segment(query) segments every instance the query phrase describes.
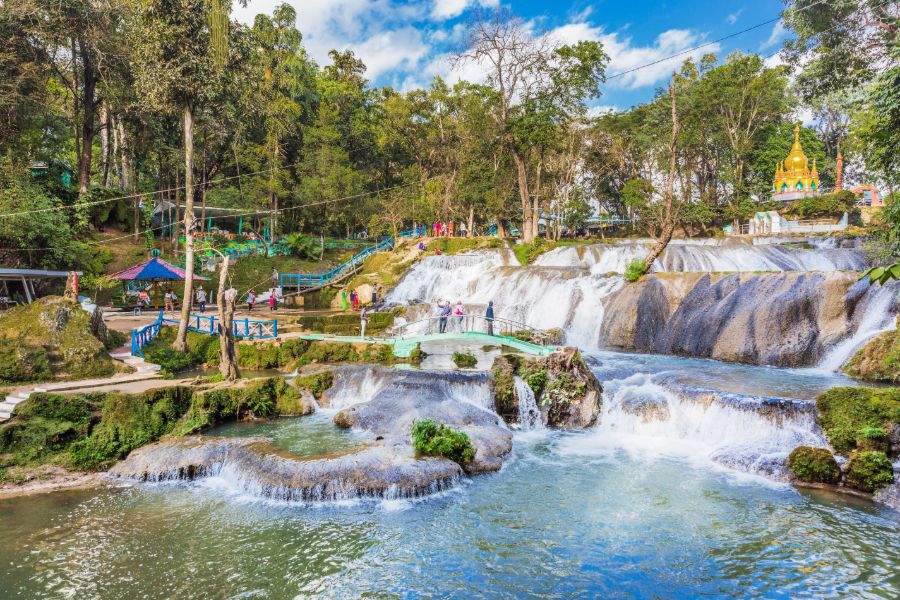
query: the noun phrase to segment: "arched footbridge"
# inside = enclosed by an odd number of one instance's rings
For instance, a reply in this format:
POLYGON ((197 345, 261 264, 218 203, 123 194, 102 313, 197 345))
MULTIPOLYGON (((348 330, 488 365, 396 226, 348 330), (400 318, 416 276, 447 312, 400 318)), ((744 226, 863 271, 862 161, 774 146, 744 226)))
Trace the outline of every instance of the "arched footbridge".
POLYGON ((302 339, 348 343, 362 343, 392 345, 394 355, 401 358, 407 358, 419 344, 435 342, 467 342, 476 344, 501 346, 535 356, 548 356, 558 348, 551 344, 552 334, 515 321, 501 318, 488 319, 481 315, 465 315, 461 317, 452 315, 443 319, 438 316, 433 316, 397 326, 395 334, 390 336, 353 336, 310 333, 297 336, 302 339))

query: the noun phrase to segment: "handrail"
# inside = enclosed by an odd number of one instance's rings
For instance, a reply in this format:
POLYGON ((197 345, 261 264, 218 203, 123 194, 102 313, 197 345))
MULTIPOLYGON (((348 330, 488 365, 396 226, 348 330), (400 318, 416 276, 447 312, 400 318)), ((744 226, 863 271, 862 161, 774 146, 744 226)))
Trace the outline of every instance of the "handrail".
POLYGON ((143 358, 142 347, 157 337, 164 320, 164 314, 161 310, 156 321, 145 326, 132 330, 131 347, 131 355, 143 358))
MULTIPOLYGON (((255 339, 272 339, 277 338, 277 320, 260 320, 246 318, 242 319, 234 319, 232 327, 233 334, 235 338, 255 339)), ((191 314, 188 323, 188 330, 209 335, 219 335, 216 315, 203 315, 191 314)), ((162 324, 176 325, 180 323, 178 319, 162 318, 162 324)))
POLYGON ((294 287, 299 290, 303 289, 320 288, 354 271, 372 254, 384 251, 393 247, 393 238, 388 238, 372 246, 367 247, 340 265, 324 273, 316 274, 297 273, 293 274, 280 274, 279 281, 282 288, 289 287, 294 287))
POLYGON ((538 344, 546 346, 550 345, 551 334, 546 331, 536 328, 524 323, 500 317, 489 319, 481 314, 465 314, 461 316, 451 314, 445 318, 438 315, 433 315, 397 326, 398 331, 395 337, 402 338, 409 336, 428 334, 439 332, 440 319, 447 318, 445 331, 465 333, 470 332, 477 332, 484 333, 493 330, 493 334, 517 339, 528 342, 532 340, 523 340, 515 335, 527 331, 538 344), (410 328, 423 323, 427 325, 424 332, 420 331, 410 332, 410 328))

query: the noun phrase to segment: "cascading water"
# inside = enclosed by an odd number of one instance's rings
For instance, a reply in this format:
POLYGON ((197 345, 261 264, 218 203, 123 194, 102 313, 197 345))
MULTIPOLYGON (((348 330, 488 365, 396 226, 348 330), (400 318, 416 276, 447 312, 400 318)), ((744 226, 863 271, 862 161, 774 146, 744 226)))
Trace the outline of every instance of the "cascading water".
POLYGON ((897 300, 897 290, 894 284, 878 287, 863 308, 863 315, 853 335, 835 345, 825 356, 817 366, 817 370, 828 372, 838 371, 853 355, 867 341, 880 333, 896 329, 896 321, 894 315, 890 312, 892 306, 897 300))
POLYGON ((637 373, 626 378, 604 382, 602 415, 590 436, 568 438, 562 443, 562 452, 573 454, 593 454, 606 452, 611 448, 622 448, 644 456, 677 456, 706 461, 711 460, 737 470, 780 478, 784 475, 784 459, 799 444, 826 448, 827 444, 816 421, 814 403, 810 401, 786 400, 726 393, 710 389, 689 386, 675 387, 662 383, 659 377, 644 373, 637 373))
MULTIPOLYGON (((838 248, 833 245, 814 245, 805 243, 801 246, 781 243, 759 244, 730 239, 726 240, 673 240, 664 253, 654 264, 652 272, 738 272, 761 271, 814 271, 859 270, 865 267, 865 255, 859 248, 838 248)), ((630 240, 611 244, 597 244, 582 246, 570 246, 554 249, 538 257, 534 264, 542 266, 590 268, 593 273, 601 274, 612 272, 623 273, 629 262, 645 257, 653 243, 649 240, 630 240)))
POLYGON ((514 379, 515 389, 518 401, 518 406, 519 428, 524 431, 527 431, 544 428, 540 411, 537 405, 534 393, 530 386, 525 380, 517 376, 514 379))

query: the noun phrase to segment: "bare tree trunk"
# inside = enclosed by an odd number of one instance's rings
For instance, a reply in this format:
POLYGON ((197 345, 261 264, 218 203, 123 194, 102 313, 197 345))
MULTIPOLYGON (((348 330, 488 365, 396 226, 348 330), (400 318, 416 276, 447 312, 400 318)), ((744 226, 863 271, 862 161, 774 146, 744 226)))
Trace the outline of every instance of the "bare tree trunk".
POLYGON ((121 143, 118 135, 117 124, 118 120, 115 115, 110 115, 109 119, 112 136, 112 153, 111 158, 118 182, 118 188, 122 191, 126 190, 124 189, 121 160, 121 143))
POLYGON ((278 165, 279 144, 276 138, 273 143, 273 149, 272 160, 270 164, 270 180, 269 184, 270 190, 270 208, 272 212, 270 223, 270 231, 269 236, 272 243, 276 242, 276 236, 275 231, 277 226, 278 197, 275 189, 276 181, 276 169, 278 165))
POLYGON ((219 322, 218 326, 220 346, 220 362, 219 369, 224 381, 233 381, 241 377, 236 358, 233 329, 235 306, 237 295, 237 290, 233 288, 226 290, 226 283, 229 266, 229 256, 225 254, 221 267, 217 295, 217 305, 219 322))
POLYGON ((519 192, 522 209, 522 240, 526 243, 533 241, 532 217, 532 209, 529 194, 526 169, 524 161, 517 151, 513 151, 513 156, 516 166, 519 192))
POLYGON ((176 165, 175 174, 175 183, 174 218, 172 222, 172 245, 173 253, 177 253, 179 246, 179 224, 181 220, 181 183, 180 170, 176 165))
POLYGON ((185 248, 185 276, 183 302, 176 340, 173 345, 174 349, 180 352, 187 352, 186 336, 193 292, 194 260, 193 235, 194 222, 193 203, 193 178, 192 174, 193 164, 193 105, 191 100, 186 100, 184 107, 184 138, 185 160, 185 198, 184 223, 186 243, 185 248))
MULTIPOLYGON (((80 42, 83 73, 83 90, 81 136, 81 145, 78 160, 79 194, 79 200, 85 202, 90 186, 91 174, 92 144, 95 131, 94 124, 96 101, 95 95, 96 89, 96 75, 90 51, 86 51, 85 44, 80 42)), ((87 224, 88 207, 80 207, 77 212, 79 220, 87 224)))
POLYGON ((539 158, 537 168, 535 183, 535 187, 533 191, 532 222, 532 239, 537 239, 539 236, 539 224, 541 211, 539 198, 541 189, 541 178, 542 174, 543 158, 539 158))
POLYGON ((101 161, 102 181, 104 187, 109 187, 110 179, 110 134, 109 130, 110 126, 109 114, 105 102, 100 107, 100 122, 101 144, 101 161))
POLYGON ((470 206, 468 219, 467 226, 467 237, 470 238, 474 237, 474 206, 470 206))
POLYGON ((674 73, 669 89, 671 104, 672 132, 669 150, 670 154, 670 165, 665 194, 665 214, 660 235, 657 242, 644 262, 644 271, 649 272, 654 262, 665 249, 672 238, 675 226, 675 220, 672 210, 674 191, 674 184, 676 173, 676 146, 678 130, 678 125, 676 108, 675 79, 674 73))

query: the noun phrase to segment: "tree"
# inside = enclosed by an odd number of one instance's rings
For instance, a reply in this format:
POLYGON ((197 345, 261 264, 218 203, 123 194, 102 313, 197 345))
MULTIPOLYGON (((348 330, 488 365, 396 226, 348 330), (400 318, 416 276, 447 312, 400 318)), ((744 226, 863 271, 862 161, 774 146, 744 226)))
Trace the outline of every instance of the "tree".
POLYGON ((676 156, 678 133, 678 117, 676 107, 675 73, 669 87, 669 94, 671 106, 671 129, 669 149, 669 173, 666 183, 662 208, 661 231, 656 243, 644 261, 644 272, 649 272, 657 257, 664 251, 672 237, 676 224, 677 207, 674 206, 674 198, 675 192, 674 188, 676 173, 676 156))
POLYGON ((222 262, 220 268, 220 274, 217 293, 218 327, 218 334, 220 345, 220 360, 219 369, 224 381, 233 381, 241 377, 238 366, 234 343, 234 331, 233 333, 235 305, 237 297, 237 290, 233 288, 226 289, 230 256, 221 254, 222 262))
POLYGON ((499 10, 488 17, 480 16, 472 24, 467 48, 456 56, 457 64, 472 62, 488 67, 487 83, 495 94, 491 114, 501 131, 503 145, 515 165, 521 211, 523 241, 529 243, 536 237, 540 214, 541 181, 546 149, 549 144, 554 121, 565 115, 585 111, 584 99, 599 96, 598 86, 604 79, 605 66, 608 61, 600 43, 583 41, 573 46, 561 46, 546 36, 535 37, 529 26, 519 19, 499 10))

